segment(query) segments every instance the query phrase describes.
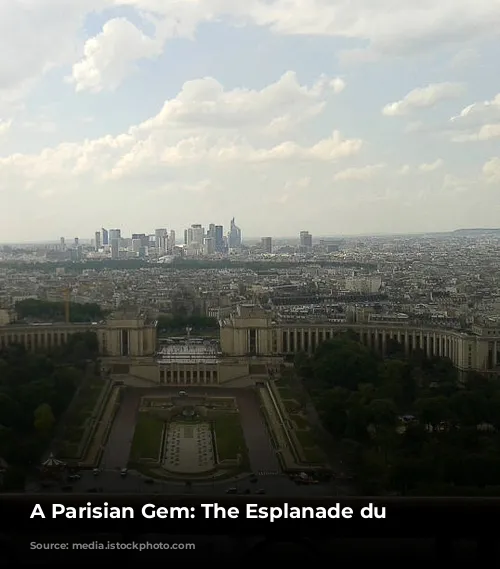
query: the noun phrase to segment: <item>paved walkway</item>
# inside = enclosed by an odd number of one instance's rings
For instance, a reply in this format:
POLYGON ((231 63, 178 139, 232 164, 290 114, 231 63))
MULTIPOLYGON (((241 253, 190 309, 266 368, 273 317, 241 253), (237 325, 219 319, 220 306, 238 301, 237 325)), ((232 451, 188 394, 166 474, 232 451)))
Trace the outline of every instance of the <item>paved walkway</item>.
POLYGON ((214 450, 213 448, 211 428, 208 423, 188 425, 181 423, 171 423, 168 430, 163 467, 167 470, 173 473, 200 473, 212 470, 215 466, 214 450))

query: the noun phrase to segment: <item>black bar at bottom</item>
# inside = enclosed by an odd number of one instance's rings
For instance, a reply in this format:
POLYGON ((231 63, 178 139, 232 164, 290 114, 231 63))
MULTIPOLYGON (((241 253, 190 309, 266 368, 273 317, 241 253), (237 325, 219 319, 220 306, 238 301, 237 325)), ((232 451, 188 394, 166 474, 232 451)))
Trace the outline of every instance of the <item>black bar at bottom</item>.
POLYGON ((265 496, 229 496, 216 499, 212 497, 168 497, 155 494, 151 495, 58 495, 0 495, 0 532, 7 534, 37 535, 43 533, 58 533, 66 535, 113 532, 131 536, 147 534, 192 535, 206 536, 215 535, 247 536, 251 535, 282 536, 299 538, 329 536, 352 538, 373 537, 388 538, 432 538, 449 536, 453 538, 484 538, 496 532, 494 521, 500 513, 500 499, 424 498, 303 498, 277 499, 265 496), (62 515, 52 517, 55 503, 67 508, 103 507, 106 502, 108 508, 132 508, 135 517, 115 518, 73 518, 62 515), (171 517, 147 519, 143 514, 160 513, 159 508, 167 508, 163 512, 171 517), (213 508, 202 507, 202 504, 217 504, 220 508, 215 516, 213 508), (271 512, 278 516, 280 508, 283 515, 271 522, 269 516, 271 512), (240 513, 236 518, 229 517, 229 507, 240 513), (371 511, 385 518, 367 517, 371 511), (45 518, 33 514, 40 511, 45 514, 45 518), (296 508, 301 509, 302 517, 298 517, 296 508), (351 516, 345 517, 349 507, 352 512, 351 516), (185 508, 182 512, 171 508, 185 508), (314 518, 308 508, 313 508, 314 518), (227 513, 225 518, 222 509, 227 513))

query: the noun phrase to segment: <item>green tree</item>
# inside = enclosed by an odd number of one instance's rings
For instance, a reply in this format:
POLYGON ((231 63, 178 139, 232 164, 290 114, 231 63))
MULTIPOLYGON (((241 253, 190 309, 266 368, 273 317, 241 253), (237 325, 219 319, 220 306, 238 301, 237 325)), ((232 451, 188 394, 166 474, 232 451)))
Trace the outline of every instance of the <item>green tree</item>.
POLYGON ((370 412, 366 406, 356 404, 351 406, 347 412, 347 424, 345 433, 347 438, 365 442, 369 435, 368 428, 370 424, 370 412))
POLYGON ((369 406, 369 411, 371 419, 376 426, 387 427, 391 427, 394 431, 398 412, 395 402, 389 399, 374 399, 369 406))
POLYGON ((49 433, 53 427, 55 422, 55 418, 53 414, 52 409, 49 404, 43 403, 36 408, 34 412, 34 426, 36 431, 44 435, 49 433))
POLYGON ((312 368, 315 385, 327 387, 340 386, 354 391, 360 383, 377 383, 377 358, 370 350, 361 344, 349 338, 339 336, 320 345, 312 358, 312 368))
POLYGON ((2 480, 1 488, 3 492, 23 492, 25 489, 26 480, 26 476, 25 472, 21 468, 14 466, 10 466, 3 475, 1 480, 2 480))
POLYGON ((302 378, 309 379, 312 375, 313 371, 310 357, 306 352, 302 351, 296 353, 294 357, 294 366, 298 376, 302 378))
POLYGON ((358 482, 361 490, 363 494, 372 495, 378 495, 382 493, 387 486, 387 482, 389 473, 384 457, 373 449, 368 449, 362 453, 359 465, 358 482))
POLYGON ((387 359, 379 364, 378 369, 378 373, 380 380, 379 395, 384 398, 389 398, 402 405, 409 405, 413 400, 415 393, 415 383, 412 376, 410 363, 394 359, 387 359))
POLYGON ((431 397, 418 399, 415 403, 415 407, 419 418, 424 424, 429 424, 435 426, 439 424, 440 422, 449 420, 451 414, 449 410, 448 402, 446 398, 441 396, 436 397, 431 397))
POLYGON ((324 392, 318 400, 317 405, 324 426, 333 434, 340 436, 345 433, 347 425, 347 401, 351 393, 343 388, 337 387, 324 392))
POLYGON ((485 420, 489 415, 489 406, 486 397, 481 393, 468 390, 463 390, 452 395, 449 400, 449 406, 450 410, 455 416, 460 425, 467 426, 475 426, 485 420))
MULTIPOLYGON (((26 299, 16 303, 15 309, 19 319, 30 320, 35 320, 49 322, 60 322, 65 320, 65 302, 53 302, 35 299, 26 299)), ((102 310, 100 306, 94 303, 80 303, 70 302, 70 322, 89 322, 102 320, 105 316, 106 312, 102 310)))

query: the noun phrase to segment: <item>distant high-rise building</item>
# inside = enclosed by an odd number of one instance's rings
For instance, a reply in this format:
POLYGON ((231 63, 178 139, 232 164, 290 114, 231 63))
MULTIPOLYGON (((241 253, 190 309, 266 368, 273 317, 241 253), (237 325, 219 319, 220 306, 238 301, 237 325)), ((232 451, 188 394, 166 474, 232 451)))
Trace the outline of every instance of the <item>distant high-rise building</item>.
POLYGON ((205 254, 209 255, 213 255, 215 252, 215 240, 211 237, 207 237, 204 241, 204 250, 205 254))
POLYGON ((132 238, 132 251, 137 254, 139 254, 141 250, 142 246, 142 241, 139 237, 139 239, 135 238, 137 239, 132 238))
POLYGON ((135 240, 140 240, 141 242, 141 246, 147 248, 149 245, 149 236, 144 233, 140 234, 132 234, 132 241, 135 240))
POLYGON ((114 239, 121 239, 121 230, 119 229, 110 229, 109 232, 109 242, 112 243, 110 242, 114 239))
POLYGON ((261 241, 261 245, 263 252, 268 253, 272 253, 272 238, 270 237, 263 237, 261 241))
POLYGON ((201 224, 193 224, 190 229, 191 233, 189 234, 189 230, 187 231, 191 238, 188 244, 197 243, 195 244, 203 245, 205 235, 205 231, 201 224))
POLYGON ((184 231, 184 245, 188 245, 189 239, 189 231, 190 230, 186 229, 184 231))
POLYGON ((104 228, 101 229, 102 233, 102 245, 105 246, 109 245, 109 243, 108 230, 104 228))
POLYGON ((165 253, 167 249, 167 228, 155 229, 155 247, 158 253, 161 254, 165 253))
POLYGON ((235 218, 232 218, 230 225, 230 230, 228 236, 228 245, 230 249, 237 249, 241 247, 242 240, 241 236, 241 232, 240 228, 236 226, 235 222, 235 218))
POLYGON ((98 231, 96 231, 95 234, 95 250, 98 252, 101 247, 101 233, 98 231))
POLYGON ((70 260, 74 262, 76 262, 80 261, 82 256, 81 253, 82 253, 80 248, 78 247, 70 249, 70 260))
POLYGON ((168 237, 167 246, 167 252, 172 255, 175 246, 176 244, 176 235, 174 230, 171 230, 168 237))
POLYGON ((80 238, 76 237, 74 239, 74 246, 77 248, 79 245, 79 239, 80 238))
POLYGON ((221 253, 225 252, 224 251, 224 243, 223 226, 219 225, 216 225, 214 230, 215 236, 215 248, 216 252, 221 253))
POLYGON ((300 234, 300 248, 302 252, 308 252, 312 250, 312 235, 307 231, 301 231, 300 234))
POLYGON ((62 250, 65 250, 66 248, 65 238, 63 237, 61 237, 60 240, 60 246, 62 250))
POLYGON ((111 242, 111 258, 113 259, 117 259, 119 258, 120 244, 121 239, 119 238, 114 238, 110 240, 111 242))

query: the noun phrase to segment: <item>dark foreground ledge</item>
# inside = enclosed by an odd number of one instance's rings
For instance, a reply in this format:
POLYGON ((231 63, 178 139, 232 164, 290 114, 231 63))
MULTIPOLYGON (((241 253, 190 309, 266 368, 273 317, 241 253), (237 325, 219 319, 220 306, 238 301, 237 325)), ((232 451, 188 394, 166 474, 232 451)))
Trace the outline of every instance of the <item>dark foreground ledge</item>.
POLYGON ((55 532, 68 537, 78 534, 116 533, 130 536, 155 534, 213 536, 221 535, 238 536, 260 535, 291 538, 295 537, 384 538, 481 538, 496 534, 494 522, 500 514, 500 498, 371 498, 300 498, 294 497, 278 499, 267 496, 229 496, 223 497, 140 495, 95 494, 73 495, 23 495, 0 495, 0 533, 33 535, 55 532), (100 518, 97 511, 90 508, 102 508, 100 518), (122 517, 103 517, 116 515, 117 510, 122 517), (218 504, 217 512, 211 504, 218 504))

